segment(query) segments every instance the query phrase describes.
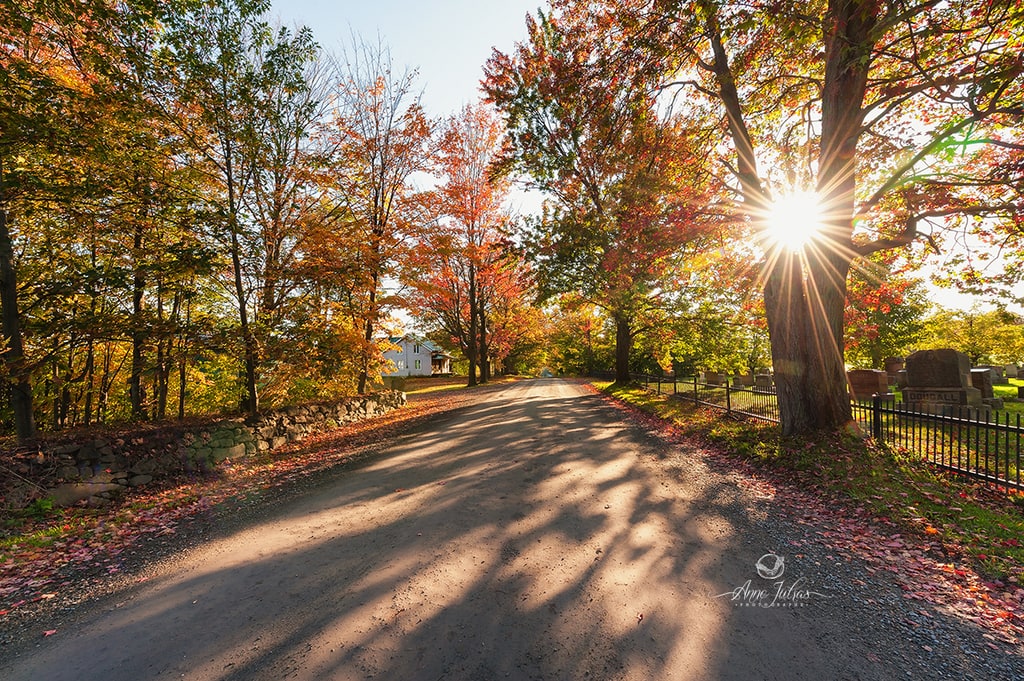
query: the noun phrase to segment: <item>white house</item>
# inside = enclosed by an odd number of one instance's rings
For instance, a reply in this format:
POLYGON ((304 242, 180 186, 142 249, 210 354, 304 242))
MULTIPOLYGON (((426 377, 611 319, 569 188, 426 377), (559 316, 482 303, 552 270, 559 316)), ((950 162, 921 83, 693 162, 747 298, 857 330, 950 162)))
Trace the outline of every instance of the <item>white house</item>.
POLYGON ((447 354, 438 346, 430 341, 411 334, 407 334, 399 338, 393 337, 388 340, 398 348, 389 350, 383 353, 385 358, 391 360, 395 367, 392 372, 382 375, 391 377, 425 377, 437 374, 446 374, 451 373, 451 356, 447 354))

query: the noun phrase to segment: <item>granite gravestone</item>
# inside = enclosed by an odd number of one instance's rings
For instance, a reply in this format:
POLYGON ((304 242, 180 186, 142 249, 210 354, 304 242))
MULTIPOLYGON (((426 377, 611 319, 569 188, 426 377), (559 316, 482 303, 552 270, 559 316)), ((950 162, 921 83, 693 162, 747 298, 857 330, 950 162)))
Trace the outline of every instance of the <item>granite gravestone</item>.
POLYGON ((869 399, 875 394, 888 394, 888 374, 884 371, 868 369, 859 369, 847 371, 848 382, 851 394, 855 400, 864 400, 869 399))
POLYGON ((994 379, 994 374, 990 367, 975 367, 970 370, 971 381, 971 385, 980 391, 982 399, 986 399, 994 397, 993 389, 994 379))
POLYGON ((751 372, 747 374, 738 374, 733 377, 733 386, 739 388, 748 388, 754 386, 754 376, 751 372))
POLYGON ((979 365, 979 368, 985 368, 991 370, 992 374, 992 381, 993 385, 1006 385, 1009 383, 1007 378, 1004 373, 1004 366, 1000 365, 979 365))
MULTIPOLYGON (((1004 402, 1002 398, 995 396, 993 386, 1000 383, 997 378, 997 374, 992 367, 977 367, 971 369, 971 375, 972 385, 981 391, 981 395, 983 403, 996 410, 1000 410, 1004 408, 1004 402)), ((1008 383, 1004 378, 1003 383, 1008 383)))
POLYGON ((727 382, 727 378, 723 373, 715 371, 704 371, 702 374, 703 383, 710 385, 725 385, 727 382))
POLYGON ((968 356, 953 349, 940 349, 916 351, 906 358, 907 384, 903 391, 903 401, 928 410, 957 406, 982 406, 981 391, 972 386, 970 375, 970 362, 968 356))
POLYGON ((888 376, 888 381, 890 385, 899 385, 899 380, 900 372, 904 370, 905 366, 904 358, 900 357, 889 357, 884 360, 884 365, 885 371, 888 376))

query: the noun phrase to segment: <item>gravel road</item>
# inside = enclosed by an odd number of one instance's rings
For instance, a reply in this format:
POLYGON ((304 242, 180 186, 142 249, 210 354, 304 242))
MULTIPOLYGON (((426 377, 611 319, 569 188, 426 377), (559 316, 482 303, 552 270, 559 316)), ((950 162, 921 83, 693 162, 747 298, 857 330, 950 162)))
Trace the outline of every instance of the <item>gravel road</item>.
POLYGON ((1024 679, 1024 653, 996 646, 968 621, 905 601, 894 583, 854 562, 831 560, 826 547, 792 547, 808 534, 700 449, 670 446, 623 421, 621 414, 577 384, 546 378, 491 389, 488 400, 453 412, 398 438, 387 450, 278 505, 263 518, 148 571, 149 578, 89 604, 55 634, 5 652, 0 674, 5 681, 348 679, 644 679, 1024 679))

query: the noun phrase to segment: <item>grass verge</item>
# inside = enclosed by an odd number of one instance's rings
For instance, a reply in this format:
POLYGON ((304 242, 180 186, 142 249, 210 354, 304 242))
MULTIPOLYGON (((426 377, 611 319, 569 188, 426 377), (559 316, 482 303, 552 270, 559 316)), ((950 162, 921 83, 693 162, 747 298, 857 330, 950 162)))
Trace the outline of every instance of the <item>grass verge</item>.
POLYGON ((646 390, 641 386, 593 382, 596 388, 630 405, 665 420, 685 435, 699 438, 727 452, 751 460, 778 477, 808 489, 861 506, 878 518, 888 519, 907 532, 941 543, 947 552, 960 557, 991 579, 1024 581, 1024 494, 1008 493, 944 473, 889 447, 880 446, 853 431, 812 438, 782 438, 776 425, 729 418, 723 413, 646 390))

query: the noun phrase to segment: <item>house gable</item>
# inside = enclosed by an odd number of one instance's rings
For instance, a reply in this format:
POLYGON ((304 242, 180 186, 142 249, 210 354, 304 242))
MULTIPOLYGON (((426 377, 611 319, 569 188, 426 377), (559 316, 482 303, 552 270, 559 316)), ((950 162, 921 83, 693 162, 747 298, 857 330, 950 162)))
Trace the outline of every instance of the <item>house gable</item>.
POLYGON ((391 343, 397 347, 383 353, 385 358, 391 360, 395 368, 384 376, 430 376, 436 371, 433 356, 435 345, 429 341, 413 335, 408 334, 401 337, 394 337, 389 339, 391 343))

